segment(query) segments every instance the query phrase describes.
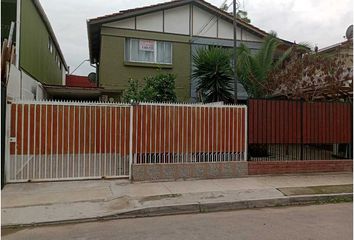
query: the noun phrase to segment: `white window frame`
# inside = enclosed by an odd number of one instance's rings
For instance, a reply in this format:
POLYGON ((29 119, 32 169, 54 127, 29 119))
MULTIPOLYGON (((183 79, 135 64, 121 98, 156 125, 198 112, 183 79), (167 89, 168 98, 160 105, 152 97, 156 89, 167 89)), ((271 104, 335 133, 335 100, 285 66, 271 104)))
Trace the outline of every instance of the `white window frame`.
MULTIPOLYGON (((126 38, 125 45, 126 48, 126 41, 129 41, 129 47, 128 58, 126 55, 126 60, 127 58, 129 62, 139 63, 158 64, 168 65, 172 65, 173 61, 173 47, 172 42, 168 42, 171 44, 170 52, 171 50, 171 62, 167 63, 163 62, 158 62, 157 59, 157 44, 158 42, 162 42, 166 43, 167 41, 150 40, 150 41, 154 41, 154 52, 153 50, 154 58, 154 62, 146 61, 132 60, 131 54, 132 50, 132 45, 131 40, 135 39, 136 40, 149 40, 147 39, 130 38, 126 38)), ((125 52, 124 50, 125 54, 127 54, 126 50, 125 52)), ((165 49, 165 44, 164 46, 164 51, 165 49)))

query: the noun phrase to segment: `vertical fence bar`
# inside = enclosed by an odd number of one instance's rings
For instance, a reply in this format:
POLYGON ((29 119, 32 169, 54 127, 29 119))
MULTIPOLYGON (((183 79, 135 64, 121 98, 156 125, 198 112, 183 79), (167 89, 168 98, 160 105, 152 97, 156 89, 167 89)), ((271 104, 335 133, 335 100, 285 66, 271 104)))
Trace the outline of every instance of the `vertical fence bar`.
MULTIPOLYGON (((117 142, 118 126, 118 121, 117 114, 118 108, 116 107, 114 112, 114 116, 115 122, 114 121, 115 125, 114 123, 115 128, 113 129, 115 129, 114 136, 114 175, 116 176, 118 175, 118 171, 117 156, 118 155, 117 152, 117 146, 118 148, 117 142)), ((132 125, 131 128, 133 127, 132 125)))
POLYGON ((32 179, 36 178, 35 177, 36 160, 36 136, 37 126, 36 111, 37 105, 33 105, 34 111, 33 129, 33 156, 32 173, 32 179))
POLYGON ((65 129, 64 127, 65 111, 64 112, 65 107, 64 104, 62 107, 62 142, 61 140, 62 145, 61 160, 61 176, 63 179, 64 175, 64 154, 65 156, 64 149, 64 133, 65 129))
POLYGON ((244 160, 247 161, 248 159, 248 112, 247 107, 244 107, 245 115, 244 123, 245 127, 245 144, 244 142, 245 146, 244 147, 245 151, 245 155, 244 160))
MULTIPOLYGON (((20 169, 21 173, 21 181, 24 177, 23 174, 24 158, 24 119, 25 121, 24 110, 25 106, 22 106, 22 112, 21 121, 22 119, 21 124, 22 124, 21 131, 21 165, 20 169)), ((17 173, 16 174, 17 176, 17 173)))
POLYGON ((107 175, 112 176, 112 158, 113 160, 112 155, 112 108, 110 105, 109 112, 110 117, 109 122, 110 129, 109 130, 109 172, 108 170, 109 174, 107 175))
POLYGON ((58 154, 59 150, 59 107, 60 106, 56 105, 56 118, 57 116, 56 123, 56 173, 55 178, 59 178, 58 174, 59 162, 58 164, 59 152, 58 154))
MULTIPOLYGON (((162 114, 163 110, 161 104, 160 106, 159 119, 160 123, 159 134, 159 154, 158 152, 159 159, 159 163, 162 163, 161 159, 162 145, 162 131, 164 131, 164 125, 162 119, 162 114)), ((155 160, 156 158, 156 153, 155 155, 155 160)))
POLYGON ((100 176, 104 179, 107 175, 107 140, 108 130, 107 117, 108 119, 107 108, 108 108, 106 105, 101 107, 103 108, 102 115, 103 116, 102 123, 103 127, 102 128, 102 140, 101 145, 102 143, 101 149, 101 153, 102 157, 101 166, 100 176))
POLYGON ((122 167, 123 166, 122 161, 123 161, 122 148, 123 150, 122 141, 122 124, 123 126, 122 121, 123 117, 122 112, 122 108, 120 108, 119 111, 119 147, 118 164, 118 169, 119 175, 122 175, 124 171, 122 167))
POLYGON ((129 179, 132 180, 132 173, 133 155, 133 120, 134 114, 133 116, 134 107, 132 104, 129 108, 130 112, 129 131, 129 179))
POLYGON ((72 176, 74 179, 75 175, 75 155, 78 155, 75 152, 76 148, 75 150, 76 134, 75 135, 76 131, 76 118, 75 120, 76 114, 76 106, 74 106, 73 109, 73 135, 72 133, 73 137, 73 147, 72 164, 72 176))
POLYGON ((69 177, 70 169, 69 167, 70 163, 70 157, 71 153, 70 148, 70 128, 73 126, 70 126, 70 120, 71 114, 70 104, 67 108, 68 117, 67 118, 67 150, 66 167, 66 174, 65 174, 67 178, 69 177))
POLYGON ((127 109, 128 108, 124 107, 124 141, 123 139, 124 147, 124 159, 123 164, 124 168, 124 175, 129 175, 129 173, 125 172, 128 170, 129 172, 129 153, 127 153, 127 147, 129 147, 127 143, 127 135, 128 135, 129 137, 129 133, 127 134, 127 119, 128 119, 127 115, 129 112, 127 113, 127 109), (127 165, 126 161, 128 160, 128 166, 125 166, 127 165), (126 169, 127 167, 128 167, 128 169, 126 169))
MULTIPOLYGON (((19 109, 18 104, 16 104, 15 115, 15 138, 16 136, 15 149, 14 161, 13 166, 14 164, 12 178, 16 179, 16 177, 18 158, 17 153, 18 155, 18 144, 19 140, 18 131, 18 126, 19 124, 18 119, 19 109)), ((10 181, 10 178, 9 179, 10 181)))
POLYGON ((83 156, 83 162, 82 177, 85 177, 86 175, 86 148, 87 138, 86 134, 87 130, 86 122, 87 110, 86 106, 83 106, 84 114, 84 118, 83 135, 83 147, 81 155, 83 156))
POLYGON ((78 168, 77 171, 77 177, 81 177, 80 173, 81 165, 80 167, 81 157, 81 153, 80 149, 81 141, 81 106, 78 106, 78 129, 77 140, 78 138, 77 147, 77 164, 78 168))
POLYGON ((5 183, 9 182, 10 180, 13 176, 11 173, 11 165, 10 167, 11 162, 16 161, 17 161, 16 156, 17 158, 17 140, 18 142, 17 135, 17 131, 15 131, 15 143, 11 143, 15 145, 14 152, 14 153, 11 153, 11 147, 10 137, 14 137, 11 134, 12 127, 13 128, 17 129, 17 105, 16 103, 15 119, 14 126, 10 123, 13 121, 13 117, 14 117, 12 114, 13 104, 7 104, 6 102, 6 112, 7 120, 5 120, 5 135, 6 139, 5 144, 5 179, 5 183), (15 157, 13 161, 10 159, 11 155, 12 154, 15 156, 15 157))
POLYGON ((139 135, 140 143, 140 150, 139 148, 140 156, 140 163, 145 163, 145 161, 143 161, 143 150, 142 152, 143 146, 143 135, 142 137, 143 129, 143 122, 142 118, 143 114, 143 107, 141 106, 139 106, 140 110, 140 136, 139 135))
POLYGON ((93 176, 96 176, 96 170, 98 157, 97 154, 97 108, 95 105, 94 110, 94 154, 93 171, 93 176))
MULTIPOLYGON (((29 174, 30 166, 30 159, 31 161, 30 155, 30 151, 31 135, 31 131, 30 133, 31 127, 31 106, 32 105, 28 104, 27 113, 27 135, 28 133, 27 140, 27 160, 25 165, 26 165, 27 174, 26 177, 28 181, 30 179, 29 174)), ((23 167, 24 169, 24 166, 23 167)))
POLYGON ((302 98, 300 101, 300 132, 300 143, 301 141, 300 148, 300 160, 304 160, 304 104, 302 98))
POLYGON ((44 174, 43 172, 44 178, 47 178, 47 147, 48 149, 47 145, 48 141, 47 137, 48 131, 48 105, 45 105, 45 129, 44 127, 45 131, 45 142, 44 147, 45 149, 44 154, 44 174))

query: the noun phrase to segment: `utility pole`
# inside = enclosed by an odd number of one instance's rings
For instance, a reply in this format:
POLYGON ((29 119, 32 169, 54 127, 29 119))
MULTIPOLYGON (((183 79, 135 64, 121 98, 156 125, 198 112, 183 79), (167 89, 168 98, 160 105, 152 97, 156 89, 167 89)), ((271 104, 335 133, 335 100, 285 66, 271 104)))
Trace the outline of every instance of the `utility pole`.
POLYGON ((233 0, 233 20, 234 40, 233 63, 234 77, 234 103, 237 104, 237 83, 237 71, 236 73, 237 67, 237 61, 236 57, 237 45, 237 35, 236 31, 237 26, 236 17, 237 12, 236 11, 236 0, 233 0))

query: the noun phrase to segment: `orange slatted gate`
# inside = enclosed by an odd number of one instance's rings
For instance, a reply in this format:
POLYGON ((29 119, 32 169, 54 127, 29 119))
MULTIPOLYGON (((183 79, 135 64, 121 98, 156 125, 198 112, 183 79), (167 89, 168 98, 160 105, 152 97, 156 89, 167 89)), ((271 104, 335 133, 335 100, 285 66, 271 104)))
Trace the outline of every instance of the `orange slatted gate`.
POLYGON ((119 177, 129 177, 129 138, 130 106, 117 104, 85 103, 51 102, 44 102, 14 103, 10 104, 9 156, 7 176, 8 182, 60 180, 119 177))

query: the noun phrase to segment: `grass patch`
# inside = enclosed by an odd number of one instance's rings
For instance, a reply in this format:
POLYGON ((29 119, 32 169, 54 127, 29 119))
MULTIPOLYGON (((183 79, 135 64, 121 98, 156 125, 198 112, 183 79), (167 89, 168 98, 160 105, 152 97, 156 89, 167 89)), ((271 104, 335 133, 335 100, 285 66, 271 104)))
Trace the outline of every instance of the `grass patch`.
POLYGON ((282 192, 285 196, 305 195, 324 194, 347 193, 352 193, 353 191, 353 184, 347 184, 345 185, 330 185, 318 186, 298 187, 290 187, 278 188, 278 190, 282 192))

